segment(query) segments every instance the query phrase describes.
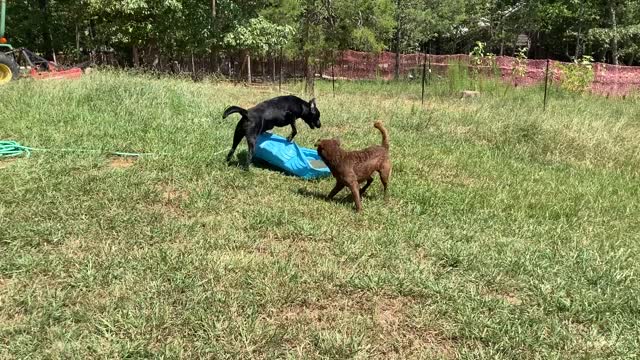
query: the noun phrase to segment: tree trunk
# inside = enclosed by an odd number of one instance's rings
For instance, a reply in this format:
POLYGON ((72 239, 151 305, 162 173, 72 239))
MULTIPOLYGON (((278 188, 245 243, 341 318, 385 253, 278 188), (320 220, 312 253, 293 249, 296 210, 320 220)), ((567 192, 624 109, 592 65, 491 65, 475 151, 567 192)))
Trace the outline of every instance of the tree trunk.
POLYGON ((261 75, 261 82, 265 82, 266 77, 265 73, 264 58, 261 58, 259 62, 260 63, 261 75))
POLYGON ((216 0, 212 0, 212 17, 216 17, 216 0))
POLYGON ((306 80, 305 85, 305 92, 312 97, 315 95, 314 88, 315 72, 313 66, 309 60, 309 56, 307 53, 305 56, 305 76, 306 80))
POLYGON ((137 68, 140 66, 140 61, 138 47, 134 45, 132 48, 132 62, 134 67, 137 68))
POLYGON ((247 60, 247 65, 248 83, 251 84, 252 82, 251 65, 251 61, 250 54, 248 53, 246 58, 247 60))
MULTIPOLYGON (((313 97, 314 94, 314 88, 315 72, 310 61, 310 54, 308 50, 305 50, 304 55, 305 67, 304 71, 305 75, 305 92, 313 97)), ((305 12, 304 33, 304 44, 311 44, 313 40, 310 37, 310 30, 312 19, 312 12, 315 13, 315 0, 307 1, 305 12)))
POLYGON ((272 55, 272 81, 275 82, 276 80, 276 56, 274 55, 272 55))
POLYGON ((581 33, 582 29, 581 24, 582 26, 582 19, 584 4, 584 2, 581 2, 580 6, 579 19, 578 29, 576 42, 575 59, 577 60, 582 57, 581 40, 582 35, 581 33))
POLYGON ((401 4, 401 0, 397 0, 396 5, 396 13, 397 11, 396 18, 397 22, 396 26, 395 43, 395 47, 396 53, 395 57, 394 76, 395 81, 400 79, 400 54, 401 48, 400 44, 401 36, 401 18, 400 14, 401 12, 400 8, 401 4))
POLYGON ((610 1, 611 21, 612 21, 613 37, 611 42, 612 54, 612 65, 618 65, 618 41, 616 13, 616 6, 615 1, 610 1))
POLYGON ((76 50, 78 54, 79 57, 80 53, 80 34, 78 25, 76 23, 75 27, 76 37, 76 50))
POLYGON ((52 59, 54 55, 53 43, 53 39, 51 33, 50 28, 48 0, 38 0, 39 9, 41 13, 42 17, 42 22, 41 26, 44 43, 45 57, 49 59, 52 59))

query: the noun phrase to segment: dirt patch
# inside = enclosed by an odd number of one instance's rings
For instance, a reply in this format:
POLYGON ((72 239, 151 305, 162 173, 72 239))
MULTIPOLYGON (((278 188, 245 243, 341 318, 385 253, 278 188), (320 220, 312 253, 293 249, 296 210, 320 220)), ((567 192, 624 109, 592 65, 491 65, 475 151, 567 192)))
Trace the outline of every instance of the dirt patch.
POLYGON ((25 315, 21 313, 4 313, 0 312, 0 322, 5 328, 5 330, 9 329, 16 328, 24 323, 26 319, 25 315))
POLYGON ((517 306, 521 305, 524 302, 515 293, 511 292, 496 292, 490 291, 484 294, 487 298, 494 299, 505 303, 510 305, 517 306))
POLYGON ((128 168, 134 165, 137 159, 136 157, 130 157, 114 156, 109 158, 108 162, 108 166, 113 169, 121 169, 128 168))
POLYGON ((178 189, 171 185, 166 184, 156 185, 156 189, 160 194, 161 203, 157 203, 152 206, 153 209, 166 214, 173 216, 181 216, 182 214, 181 204, 188 199, 189 195, 186 191, 178 189))
POLYGON ((10 159, 6 159, 0 160, 0 169, 2 169, 6 168, 10 166, 18 160, 15 158, 8 158, 10 159))
POLYGON ((447 358, 455 358, 456 341, 445 336, 441 331, 426 328, 415 321, 411 312, 417 300, 408 297, 384 295, 374 295, 363 292, 357 292, 350 294, 340 294, 300 304, 290 305, 280 309, 273 310, 268 316, 271 321, 285 328, 294 328, 304 333, 289 346, 299 346, 298 341, 304 341, 309 332, 344 330, 350 332, 350 328, 366 326, 370 335, 364 341, 369 349, 369 355, 374 358, 432 358, 436 357, 447 358))
POLYGON ((321 328, 332 328, 335 323, 340 321, 349 315, 361 316, 365 314, 373 319, 377 325, 387 328, 397 326, 406 305, 410 303, 412 299, 401 297, 375 296, 362 292, 356 292, 352 294, 336 294, 323 299, 315 299, 303 303, 291 305, 275 311, 270 316, 277 322, 310 322, 315 326, 321 328))
POLYGON ((268 230, 261 236, 263 240, 257 243, 254 247, 254 251, 261 256, 271 257, 281 259, 289 259, 298 264, 313 264, 320 260, 322 256, 329 253, 329 247, 328 243, 322 240, 315 239, 300 233, 292 232, 275 233, 268 230))
MULTIPOLYGON (((0 304, 4 305, 0 309, 0 324, 2 324, 5 330, 14 328, 21 325, 26 319, 24 315, 21 310, 17 310, 16 311, 17 307, 13 307, 9 304, 10 298, 11 287, 10 283, 12 282, 10 279, 0 278, 0 304)), ((19 286, 19 282, 15 284, 19 286)))
POLYGON ((188 193, 185 191, 179 190, 169 186, 167 186, 162 188, 162 198, 165 202, 166 203, 175 203, 176 201, 180 201, 184 200, 188 198, 188 193))
POLYGON ((73 238, 64 242, 60 248, 62 249, 63 253, 69 256, 77 259, 82 258, 86 255, 85 246, 83 240, 80 238, 73 238))
POLYGON ((522 304, 522 300, 520 299, 514 294, 508 293, 510 294, 500 294, 496 296, 497 298, 502 300, 508 304, 517 306, 522 304))

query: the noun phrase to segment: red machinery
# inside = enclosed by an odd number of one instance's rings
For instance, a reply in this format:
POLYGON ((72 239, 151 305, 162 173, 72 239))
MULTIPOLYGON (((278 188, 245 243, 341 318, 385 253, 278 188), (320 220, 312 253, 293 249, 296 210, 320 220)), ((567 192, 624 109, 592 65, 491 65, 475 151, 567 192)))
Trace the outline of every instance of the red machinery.
POLYGON ((76 78, 81 77, 83 72, 81 67, 73 67, 65 69, 61 68, 56 64, 47 60, 24 48, 14 49, 8 42, 4 35, 5 28, 6 0, 0 0, 0 86, 18 78, 22 75, 41 80, 50 79, 76 78), (27 71, 20 71, 21 68, 27 71))

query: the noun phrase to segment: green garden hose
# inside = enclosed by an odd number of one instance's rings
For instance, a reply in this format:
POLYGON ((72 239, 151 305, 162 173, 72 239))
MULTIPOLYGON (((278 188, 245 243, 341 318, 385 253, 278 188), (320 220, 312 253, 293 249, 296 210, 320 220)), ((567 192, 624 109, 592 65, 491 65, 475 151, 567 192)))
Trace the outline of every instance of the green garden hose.
MULTIPOLYGON (((15 141, 0 141, 0 158, 17 157, 19 156, 30 157, 32 151, 54 151, 77 152, 90 152, 99 153, 103 151, 98 150, 76 149, 53 149, 35 148, 24 146, 19 143, 15 141)), ((109 152, 109 154, 113 155, 129 157, 138 157, 146 155, 156 155, 152 153, 140 153, 118 152, 109 152)))
POLYGON ((17 157, 23 155, 26 157, 30 157, 31 153, 31 148, 23 146, 17 142, 13 141, 0 141, 0 158, 9 157, 17 157))

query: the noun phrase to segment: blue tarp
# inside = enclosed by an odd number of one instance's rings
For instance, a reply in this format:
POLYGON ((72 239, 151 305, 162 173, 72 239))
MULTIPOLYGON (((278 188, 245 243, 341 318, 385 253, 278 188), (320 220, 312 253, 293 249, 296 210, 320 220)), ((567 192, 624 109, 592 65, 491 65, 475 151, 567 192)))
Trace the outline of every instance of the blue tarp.
POLYGON ((316 150, 300 147, 296 144, 278 135, 266 132, 260 135, 257 140, 254 156, 290 174, 298 176, 305 179, 312 179, 331 175, 329 168, 323 163, 316 150))

